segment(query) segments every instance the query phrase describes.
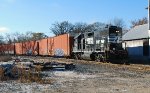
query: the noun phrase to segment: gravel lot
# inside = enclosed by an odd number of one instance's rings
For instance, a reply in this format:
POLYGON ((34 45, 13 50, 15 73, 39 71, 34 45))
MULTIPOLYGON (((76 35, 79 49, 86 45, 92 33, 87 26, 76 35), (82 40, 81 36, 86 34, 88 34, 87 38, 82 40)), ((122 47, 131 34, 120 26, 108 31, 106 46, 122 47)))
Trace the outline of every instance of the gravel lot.
MULTIPOLYGON (((45 71, 41 73, 45 75, 44 79, 45 78, 54 80, 52 84, 43 84, 45 85, 34 83, 26 83, 28 84, 19 83, 16 81, 8 81, 0 82, 0 93, 150 93, 150 66, 146 65, 123 65, 107 63, 97 63, 82 61, 78 61, 74 64, 76 64, 76 68, 72 71, 59 70, 51 71, 45 71)), ((60 61, 64 61, 69 62, 74 60, 68 60, 64 59, 60 61)), ((35 60, 41 60, 39 59, 35 58, 37 59, 35 60)), ((42 59, 45 60, 47 59, 42 59)))

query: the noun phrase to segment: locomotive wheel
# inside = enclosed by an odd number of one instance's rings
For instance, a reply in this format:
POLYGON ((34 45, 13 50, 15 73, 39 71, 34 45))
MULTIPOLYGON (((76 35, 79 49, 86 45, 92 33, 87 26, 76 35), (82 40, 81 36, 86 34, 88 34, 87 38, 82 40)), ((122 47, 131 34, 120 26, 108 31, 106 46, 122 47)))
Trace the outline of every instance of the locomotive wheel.
POLYGON ((101 59, 99 53, 97 56, 96 54, 95 61, 97 62, 101 62, 101 59))
POLYGON ((74 59, 79 60, 81 59, 81 55, 79 54, 74 54, 74 59))
POLYGON ((90 57, 92 61, 95 61, 96 59, 96 55, 95 54, 91 54, 90 57))
POLYGON ((121 63, 124 64, 129 65, 128 59, 122 59, 121 63))
POLYGON ((101 54, 97 54, 95 58, 96 61, 99 62, 104 62, 105 60, 104 56, 101 54))
POLYGON ((77 54, 74 54, 74 59, 78 60, 78 58, 77 54))

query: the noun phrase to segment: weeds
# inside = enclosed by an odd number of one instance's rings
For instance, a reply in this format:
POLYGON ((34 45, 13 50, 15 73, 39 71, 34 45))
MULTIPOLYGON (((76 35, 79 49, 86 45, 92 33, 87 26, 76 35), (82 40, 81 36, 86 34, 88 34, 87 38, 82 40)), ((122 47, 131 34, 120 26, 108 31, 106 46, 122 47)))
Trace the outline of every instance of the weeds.
POLYGON ((0 68, 0 79, 2 82, 4 75, 4 70, 1 66, 0 68))
POLYGON ((5 73, 3 68, 1 66, 0 71, 0 80, 3 81, 11 80, 15 80, 22 83, 31 83, 35 82, 41 84, 51 84, 52 82, 52 80, 50 79, 43 79, 41 75, 40 76, 41 68, 42 67, 38 66, 34 68, 32 68, 28 70, 21 68, 14 67, 11 72, 13 77, 5 76, 5 73))
POLYGON ((36 68, 32 68, 28 70, 21 69, 19 70, 20 72, 19 79, 18 80, 22 83, 30 83, 34 82, 42 84, 51 84, 52 82, 52 80, 48 79, 50 80, 45 79, 44 80, 40 74, 41 70, 41 67, 39 66, 34 67, 36 68))
POLYGON ((0 61, 6 62, 11 60, 12 59, 11 56, 7 55, 6 56, 0 55, 0 61))

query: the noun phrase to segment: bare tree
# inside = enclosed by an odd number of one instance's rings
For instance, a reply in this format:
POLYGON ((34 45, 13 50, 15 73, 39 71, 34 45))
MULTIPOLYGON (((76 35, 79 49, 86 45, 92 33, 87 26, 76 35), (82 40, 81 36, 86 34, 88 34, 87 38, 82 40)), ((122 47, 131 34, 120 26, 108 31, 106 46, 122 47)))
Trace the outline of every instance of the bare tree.
POLYGON ((17 42, 21 42, 23 40, 20 39, 22 35, 20 34, 22 33, 17 32, 13 33, 12 33, 15 44, 17 42))
POLYGON ((49 37, 43 33, 32 33, 31 41, 32 40, 40 40, 41 39, 49 37))
POLYGON ((1 34, 0 36, 0 44, 3 44, 4 42, 4 38, 1 34))
POLYGON ((105 27, 107 25, 105 24, 100 22, 96 22, 92 24, 89 24, 88 27, 89 31, 99 31, 105 27))
POLYGON ((147 24, 148 22, 148 21, 147 17, 144 17, 144 18, 136 20, 131 21, 131 28, 132 28, 139 25, 147 24))
POLYGON ((73 33, 77 33, 86 32, 87 28, 88 25, 85 23, 78 23, 74 24, 74 25, 72 33, 73 31, 73 33))
POLYGON ((8 44, 11 44, 13 42, 13 38, 11 34, 7 33, 5 35, 5 39, 8 44))
POLYGON ((8 39, 6 40, 11 40, 13 42, 22 42, 32 40, 38 40, 49 37, 47 36, 43 33, 38 32, 40 33, 34 33, 30 31, 29 31, 25 33, 21 33, 17 32, 9 35, 8 33, 7 37, 8 39), (12 38, 9 37, 12 36, 12 38))
POLYGON ((54 33, 52 34, 55 34, 56 36, 59 35, 71 32, 73 29, 73 25, 67 21, 64 21, 60 23, 56 22, 55 24, 52 25, 54 26, 49 29, 54 33))
POLYGON ((74 26, 73 32, 76 33, 86 32, 95 31, 100 31, 100 29, 104 28, 106 25, 104 23, 96 22, 92 24, 80 23, 76 23, 74 26))
POLYGON ((124 27, 126 26, 124 20, 120 18, 115 18, 109 23, 112 25, 117 26, 122 28, 126 28, 124 27))

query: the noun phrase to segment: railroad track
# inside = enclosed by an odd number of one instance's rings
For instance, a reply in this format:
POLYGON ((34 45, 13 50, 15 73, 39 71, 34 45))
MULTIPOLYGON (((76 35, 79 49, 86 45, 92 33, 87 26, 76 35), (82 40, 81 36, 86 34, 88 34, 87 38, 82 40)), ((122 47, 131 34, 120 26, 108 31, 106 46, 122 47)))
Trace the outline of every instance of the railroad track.
POLYGON ((115 64, 108 62, 99 62, 84 60, 76 60, 72 59, 60 58, 46 57, 39 57, 41 56, 36 57, 22 56, 23 58, 27 58, 32 59, 36 62, 55 62, 69 64, 73 63, 74 64, 86 64, 97 65, 101 65, 105 66, 112 67, 115 69, 125 69, 129 70, 140 71, 149 72, 150 70, 150 65, 138 64, 127 64, 129 65, 123 64, 115 64))

